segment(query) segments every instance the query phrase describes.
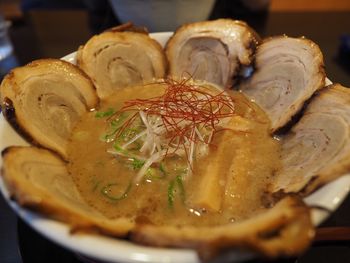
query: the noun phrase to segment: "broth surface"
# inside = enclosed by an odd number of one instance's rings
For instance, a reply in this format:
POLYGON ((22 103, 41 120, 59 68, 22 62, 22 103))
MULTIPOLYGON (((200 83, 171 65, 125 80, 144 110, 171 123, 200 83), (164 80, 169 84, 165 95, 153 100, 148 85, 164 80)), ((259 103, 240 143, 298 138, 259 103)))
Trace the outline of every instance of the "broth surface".
MULTIPOLYGON (((109 218, 129 217, 136 221, 161 225, 169 224, 178 225, 215 225, 238 221, 248 218, 264 209, 263 194, 275 171, 279 166, 279 155, 280 147, 278 141, 272 138, 269 132, 270 123, 264 112, 238 92, 230 91, 230 95, 233 99, 236 113, 230 121, 230 128, 216 133, 212 141, 207 147, 208 154, 196 155, 191 172, 186 175, 183 171, 187 161, 170 155, 155 174, 146 175, 140 183, 136 184, 132 182, 140 168, 130 164, 129 160, 117 157, 107 152, 112 147, 112 143, 101 139, 108 129, 108 118, 96 118, 96 112, 90 112, 85 115, 76 126, 71 137, 69 145, 69 171, 81 195, 87 203, 109 218), (202 186, 209 191, 220 190, 220 205, 218 210, 199 205, 197 195, 203 195, 199 191, 203 178, 209 174, 214 174, 216 187, 210 184, 202 186), (182 182, 177 181, 181 177, 182 182)), ((102 102, 100 112, 120 109, 125 101, 140 98, 150 98, 160 95, 164 90, 164 85, 153 84, 120 90, 114 97, 102 102)))

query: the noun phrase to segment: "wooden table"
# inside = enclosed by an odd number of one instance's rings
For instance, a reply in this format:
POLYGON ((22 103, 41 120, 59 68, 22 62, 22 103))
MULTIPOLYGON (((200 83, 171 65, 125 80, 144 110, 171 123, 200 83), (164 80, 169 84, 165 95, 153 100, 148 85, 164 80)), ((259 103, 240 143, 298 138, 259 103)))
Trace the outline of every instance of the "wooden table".
MULTIPOLYGON (((22 65, 38 58, 49 57, 59 58, 75 50, 88 39, 91 35, 88 25, 88 16, 84 10, 74 10, 56 11, 42 10, 26 14, 24 20, 14 24, 10 30, 10 34, 15 50, 15 57, 13 57, 12 65, 22 65)), ((258 18, 248 17, 250 24, 255 25, 259 33, 263 36, 286 34, 290 36, 305 36, 318 43, 324 54, 327 75, 332 81, 341 83, 346 86, 350 87, 350 57, 340 57, 338 53, 341 35, 350 34, 350 12, 335 12, 329 13, 323 12, 321 13, 271 13, 258 18)), ((21 255, 24 262, 80 262, 73 254, 53 244, 31 230, 22 222, 18 220, 11 210, 7 206, 1 196, 0 201, 0 262, 5 263, 21 262, 21 255)), ((301 258, 296 261, 300 263, 313 262, 350 262, 350 242, 342 242, 335 244, 315 245, 301 258)), ((350 226, 350 198, 349 196, 339 209, 325 222, 323 226, 350 226)), ((295 262, 295 260, 282 261, 285 262, 295 262)))

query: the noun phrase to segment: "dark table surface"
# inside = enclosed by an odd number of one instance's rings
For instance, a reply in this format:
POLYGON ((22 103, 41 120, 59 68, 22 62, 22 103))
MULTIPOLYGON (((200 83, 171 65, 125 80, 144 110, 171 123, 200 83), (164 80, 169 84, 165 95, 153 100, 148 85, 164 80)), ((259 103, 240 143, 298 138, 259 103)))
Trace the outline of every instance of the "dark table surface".
MULTIPOLYGON (((10 35, 14 48, 14 55, 6 61, 6 65, 0 65, 9 69, 16 65, 22 65, 36 59, 46 57, 59 58, 75 50, 92 35, 89 26, 89 18, 87 12, 83 10, 42 10, 28 12, 22 21, 15 22, 10 29, 10 35)), ((248 16, 247 20, 258 32, 262 37, 285 34, 291 36, 304 36, 318 43, 324 55, 327 75, 331 80, 350 87, 350 53, 338 53, 341 44, 340 37, 346 35, 350 35, 350 12, 317 13, 279 13, 259 14, 255 16, 248 16)), ((72 253, 63 249, 40 236, 14 215, 1 196, 0 198, 0 262, 5 263, 30 262, 81 262, 72 253)), ((350 242, 341 242, 337 243, 315 244, 301 258, 281 261, 282 262, 315 262, 319 263, 326 262, 350 262, 350 242)), ((333 214, 329 218, 322 226, 350 226, 350 197, 348 197, 338 210, 333 214)))

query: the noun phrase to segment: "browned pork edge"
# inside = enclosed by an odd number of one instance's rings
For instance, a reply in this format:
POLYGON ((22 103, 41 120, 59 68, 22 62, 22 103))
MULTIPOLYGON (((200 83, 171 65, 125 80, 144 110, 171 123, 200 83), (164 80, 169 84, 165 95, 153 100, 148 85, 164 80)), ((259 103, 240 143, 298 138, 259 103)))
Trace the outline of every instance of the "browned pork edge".
MULTIPOLYGON (((176 59, 175 54, 177 54, 181 51, 182 45, 192 38, 210 38, 220 40, 225 47, 230 64, 234 64, 237 63, 237 66, 230 69, 228 77, 222 85, 226 87, 230 87, 233 85, 242 65, 249 66, 253 60, 254 53, 261 40, 260 36, 249 26, 244 21, 228 19, 217 19, 217 20, 198 22, 185 24, 178 28, 166 43, 165 50, 169 65, 168 77, 172 78, 193 77, 194 72, 181 72, 180 76, 176 72, 176 68, 180 61, 176 59), (210 37, 210 34, 215 34, 219 33, 223 34, 229 30, 236 30, 236 33, 242 30, 239 36, 240 40, 231 39, 229 34, 222 36, 222 38, 218 38, 215 36, 210 37), (230 53, 230 48, 235 45, 240 45, 239 49, 243 51, 244 56, 240 53, 230 53), (190 35, 191 32, 205 34, 200 36, 194 35, 190 35), (226 42, 226 38, 230 40, 226 42)), ((220 85, 222 83, 214 83, 220 85)))
POLYGON ((307 196, 321 187, 347 173, 350 171, 350 143, 349 139, 350 115, 350 89, 338 84, 332 84, 321 90, 313 97, 305 109, 304 114, 300 119, 285 136, 281 138, 282 152, 281 150, 282 169, 277 171, 270 190, 277 196, 281 196, 288 193, 298 193, 303 196, 307 196), (292 153, 296 156, 290 164, 288 156, 292 153), (290 144, 295 152, 290 151, 290 144), (313 147, 306 147, 312 143, 313 147), (307 141, 306 142, 304 147, 303 141, 307 141))
MULTIPOLYGON (((88 76, 76 66, 66 61, 55 59, 41 59, 32 62, 24 66, 16 68, 6 75, 1 84, 0 89, 0 101, 3 114, 5 118, 15 130, 17 132, 30 143, 59 152, 65 159, 66 157, 65 152, 56 148, 49 142, 42 140, 42 134, 33 132, 33 126, 30 118, 34 118, 37 116, 26 116, 26 112, 37 106, 38 105, 29 105, 30 109, 26 109, 22 100, 27 91, 24 82, 29 79, 36 76, 40 76, 41 80, 39 81, 45 81, 45 74, 54 74, 62 77, 62 80, 66 79, 66 75, 73 74, 86 86, 82 87, 77 87, 80 93, 75 95, 80 98, 85 105, 86 113, 92 108, 98 107, 99 102, 94 85, 88 76)), ((48 90, 50 93, 54 94, 56 90, 48 90)))
POLYGON ((132 23, 128 23, 111 29, 94 36, 88 40, 85 44, 80 46, 76 54, 77 64, 92 80, 97 90, 97 93, 100 99, 106 99, 120 88, 124 88, 131 85, 145 84, 165 77, 168 67, 167 62, 163 48, 157 41, 150 37, 146 31, 139 28, 134 27, 132 23), (111 55, 112 53, 108 53, 110 57, 107 64, 100 65, 100 68, 97 69, 94 65, 101 55, 100 52, 105 49, 119 48, 118 44, 127 45, 134 45, 144 50, 135 59, 134 55, 135 51, 129 47, 129 51, 125 52, 121 55, 111 55), (122 75, 117 81, 111 79, 109 70, 113 69, 113 64, 118 62, 120 67, 126 68, 142 78, 141 82, 124 83, 125 78, 122 75), (143 65, 137 60, 141 58, 148 58, 152 65, 152 76, 148 78, 145 73, 149 68, 142 67, 143 65), (126 67, 123 63, 127 63, 126 67), (137 68, 141 68, 140 72, 137 68))
POLYGON ((286 196, 272 208, 249 219, 236 223, 211 227, 202 227, 186 226, 182 227, 168 226, 136 225, 136 229, 132 230, 131 239, 139 243, 148 245, 164 247, 173 247, 192 248, 196 250, 202 260, 207 261, 212 259, 223 253, 231 250, 238 251, 253 252, 261 256, 269 258, 286 257, 299 255, 305 251, 309 246, 314 236, 314 228, 310 219, 310 210, 297 196, 286 196))
POLYGON ((148 30, 146 27, 142 27, 136 26, 131 22, 128 22, 105 30, 105 32, 110 32, 108 31, 115 32, 130 32, 143 33, 147 35, 149 34, 148 30))
POLYGON ((317 91, 325 87, 325 82, 326 76, 325 72, 323 55, 318 45, 312 41, 304 37, 295 38, 284 35, 265 38, 256 50, 254 61, 255 69, 251 77, 240 85, 241 91, 261 107, 267 114, 270 118, 272 123, 272 132, 276 132, 290 122, 292 118, 301 110, 305 102, 317 91), (293 79, 301 75, 296 76, 293 72, 288 72, 289 67, 292 60, 296 66, 303 68, 302 74, 305 79, 305 85, 299 87, 293 86, 293 79), (271 97, 266 95, 267 90, 273 86, 280 87, 280 92, 279 97, 272 106, 268 104, 271 97), (292 48, 299 48, 300 52, 298 55, 291 53, 292 48), (291 94, 294 94, 296 89, 300 91, 295 98, 290 98, 291 94), (286 66, 285 75, 280 74, 282 68, 286 66), (306 50, 308 50, 307 56, 301 55, 306 50), (269 72, 264 72, 268 67, 272 67, 269 72), (290 99, 292 103, 285 102, 286 98, 290 99), (274 53, 274 57, 273 55, 268 53, 274 53), (306 73, 310 71, 309 75, 306 73))

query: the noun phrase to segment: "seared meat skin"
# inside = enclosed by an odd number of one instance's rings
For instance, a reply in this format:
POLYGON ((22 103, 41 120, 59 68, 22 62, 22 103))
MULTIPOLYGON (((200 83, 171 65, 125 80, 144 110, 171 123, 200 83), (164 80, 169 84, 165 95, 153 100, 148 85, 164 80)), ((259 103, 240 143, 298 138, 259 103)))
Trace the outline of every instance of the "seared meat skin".
POLYGON ((301 108, 306 100, 308 100, 316 90, 323 88, 325 84, 325 77, 323 56, 318 46, 310 40, 303 38, 294 38, 282 36, 267 39, 259 46, 256 55, 255 62, 256 70, 248 81, 242 84, 240 88, 244 93, 253 100, 267 113, 271 120, 272 124, 272 132, 284 126, 301 108))
POLYGON ((277 172, 276 177, 271 188, 271 192, 302 192, 302 194, 307 195, 319 187, 342 175, 350 170, 350 90, 337 84, 324 88, 311 102, 308 106, 302 118, 282 140, 282 149, 281 156, 283 168, 277 172))
POLYGON ((252 55, 259 40, 259 36, 250 28, 244 22, 227 19, 218 19, 220 20, 200 22, 185 25, 179 28, 168 42, 166 46, 166 52, 169 62, 169 76, 177 78, 187 77, 191 76, 195 79, 205 80, 222 86, 229 87, 233 84, 233 79, 237 74, 241 64, 248 65, 252 62, 252 55))

